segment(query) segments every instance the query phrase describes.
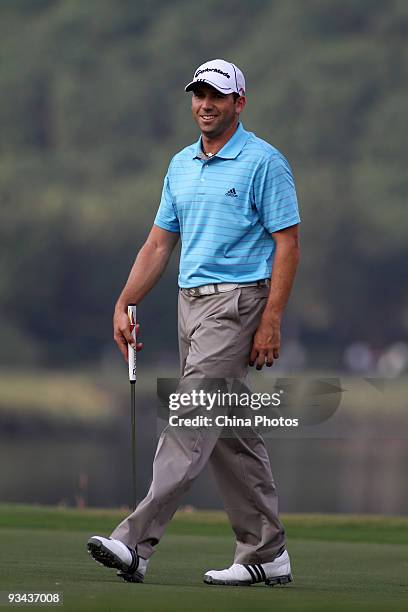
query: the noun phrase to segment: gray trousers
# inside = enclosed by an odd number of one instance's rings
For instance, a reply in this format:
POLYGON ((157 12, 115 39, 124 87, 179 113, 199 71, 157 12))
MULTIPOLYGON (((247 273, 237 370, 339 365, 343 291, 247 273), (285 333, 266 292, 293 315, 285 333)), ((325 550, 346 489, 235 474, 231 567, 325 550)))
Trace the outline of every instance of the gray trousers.
MULTIPOLYGON (((224 505, 236 537, 235 563, 262 563, 272 561, 285 546, 284 529, 278 517, 278 499, 267 452, 262 437, 253 430, 248 438, 237 429, 228 437, 223 437, 219 428, 208 428, 205 432, 200 428, 180 428, 167 426, 160 436, 153 464, 153 479, 147 495, 139 504, 134 512, 118 525, 110 536, 138 549, 139 556, 149 559, 180 503, 183 494, 209 461, 215 476, 224 505)), ((232 291, 208 296, 190 297, 179 291, 179 344, 181 367, 180 392, 187 388, 191 379, 206 378, 224 378, 245 379, 252 340, 266 303, 269 288, 257 287, 242 287, 232 291)))

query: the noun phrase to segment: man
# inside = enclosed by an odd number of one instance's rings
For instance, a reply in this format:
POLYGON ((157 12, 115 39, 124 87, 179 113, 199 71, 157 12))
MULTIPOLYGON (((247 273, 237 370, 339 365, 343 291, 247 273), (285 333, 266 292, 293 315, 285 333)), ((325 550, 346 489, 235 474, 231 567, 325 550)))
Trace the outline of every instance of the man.
MULTIPOLYGON (((172 159, 165 179, 160 206, 152 229, 133 266, 126 284, 117 302, 114 317, 114 338, 126 359, 128 342, 140 350, 143 346, 132 341, 127 314, 127 304, 140 302, 159 279, 180 236, 182 243, 179 280, 179 341, 181 368, 180 389, 188 389, 192 380, 221 378, 244 379, 249 365, 270 366, 279 356, 281 318, 291 290, 299 257, 298 230, 299 217, 292 173, 286 160, 276 149, 243 128, 239 117, 246 104, 244 75, 234 64, 218 59, 201 64, 185 91, 192 91, 192 113, 201 133, 198 142, 185 148, 172 159)), ((284 529, 278 517, 277 494, 263 440, 257 432, 246 438, 238 430, 230 437, 222 437, 216 429, 203 433, 200 428, 167 428, 161 434, 153 466, 153 480, 148 494, 131 515, 118 525, 109 538, 94 535, 88 544, 90 554, 96 561, 119 570, 118 575, 127 581, 142 582, 152 553, 179 504, 183 493, 210 460, 237 541, 234 564, 226 570, 209 570, 204 577, 205 583, 238 585, 262 582, 270 585, 291 582, 290 560, 285 547, 284 529)))

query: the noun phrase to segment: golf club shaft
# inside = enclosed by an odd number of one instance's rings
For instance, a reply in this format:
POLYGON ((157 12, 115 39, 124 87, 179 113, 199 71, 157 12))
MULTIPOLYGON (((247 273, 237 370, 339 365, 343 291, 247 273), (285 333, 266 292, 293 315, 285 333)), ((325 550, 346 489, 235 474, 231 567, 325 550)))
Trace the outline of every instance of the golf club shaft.
POLYGON ((136 422, 135 397, 135 383, 131 382, 130 386, 131 390, 131 436, 132 458, 132 506, 133 512, 136 508, 136 436, 135 430, 136 422))
MULTIPOLYGON (((128 361, 129 377, 131 393, 131 441, 132 463, 132 507, 134 511, 136 507, 136 435, 135 431, 136 427, 135 389, 136 379, 136 350, 128 343, 128 361)), ((128 315, 132 337, 136 342, 136 305, 128 305, 128 315)))

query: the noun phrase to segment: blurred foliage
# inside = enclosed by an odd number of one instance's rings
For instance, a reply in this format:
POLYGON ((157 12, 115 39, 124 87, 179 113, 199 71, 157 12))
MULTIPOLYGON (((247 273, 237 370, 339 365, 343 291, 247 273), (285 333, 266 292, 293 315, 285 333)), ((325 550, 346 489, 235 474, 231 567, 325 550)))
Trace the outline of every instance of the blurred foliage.
MULTIPOLYGON (((303 261, 288 316, 291 332, 312 347, 331 346, 338 350, 353 339, 364 340, 380 347, 406 334, 408 325, 406 272, 408 218, 406 214, 408 145, 403 126, 408 104, 408 4, 403 0, 285 0, 241 0, 207 1, 205 6, 185 0, 115 0, 3 0, 0 6, 0 130, 0 251, 0 361, 48 365, 91 360, 111 344, 111 310, 135 255, 154 219, 166 167, 171 155, 198 137, 183 88, 197 65, 210 58, 225 57, 240 65, 248 79, 248 105, 243 118, 244 126, 280 148, 294 167, 302 213, 303 261)), ((148 351, 175 347, 174 328, 177 260, 173 259, 169 272, 140 309, 144 330, 149 333, 148 351)))
POLYGON ((56 421, 63 432, 63 424, 70 424, 74 422, 84 425, 94 424, 100 421, 111 421, 114 415, 112 395, 107 387, 99 385, 96 375, 94 378, 87 373, 35 370, 24 370, 24 384, 21 384, 21 372, 17 371, 0 370, 0 426, 8 422, 26 422, 31 418, 41 418, 43 424, 56 421))

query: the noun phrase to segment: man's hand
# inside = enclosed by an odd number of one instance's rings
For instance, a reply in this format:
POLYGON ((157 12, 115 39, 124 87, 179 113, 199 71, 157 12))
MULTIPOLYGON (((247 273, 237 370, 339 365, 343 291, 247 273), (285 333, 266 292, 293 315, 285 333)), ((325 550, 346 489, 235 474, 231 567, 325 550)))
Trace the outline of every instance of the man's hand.
POLYGON ((252 367, 256 362, 256 369, 261 370, 264 364, 270 368, 273 364, 274 360, 279 358, 280 342, 280 321, 269 321, 261 320, 260 324, 255 334, 252 349, 249 360, 249 365, 252 367))
POLYGON ((264 364, 271 367, 274 360, 279 358, 280 342, 280 328, 282 315, 290 294, 299 259, 298 225, 294 225, 271 234, 275 244, 275 251, 269 295, 259 326, 254 337, 253 345, 248 364, 252 366, 256 363, 256 369, 261 370, 264 364))
MULTIPOLYGON (((135 343, 134 339, 131 333, 130 322, 127 313, 116 309, 113 317, 114 339, 126 362, 128 361, 128 343, 137 351, 139 351, 143 348, 143 343, 135 343)), ((140 325, 136 323, 136 338, 140 329, 140 325)))

